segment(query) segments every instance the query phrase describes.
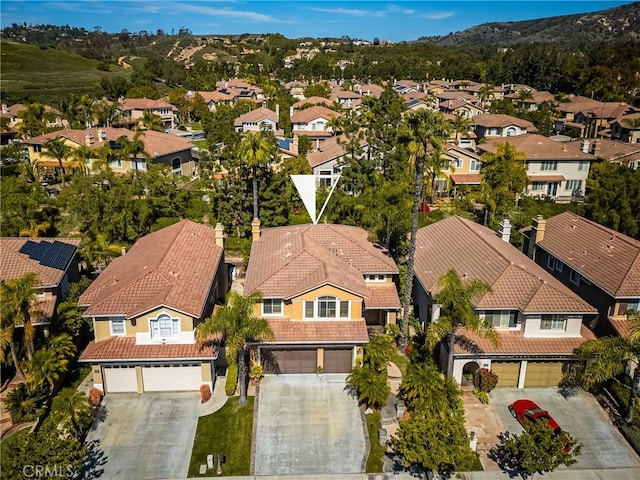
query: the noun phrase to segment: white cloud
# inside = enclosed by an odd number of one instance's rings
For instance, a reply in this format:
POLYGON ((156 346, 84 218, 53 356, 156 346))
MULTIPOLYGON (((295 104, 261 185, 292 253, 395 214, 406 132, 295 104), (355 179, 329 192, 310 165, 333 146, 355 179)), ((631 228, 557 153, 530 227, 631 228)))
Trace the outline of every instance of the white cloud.
POLYGON ((218 8, 210 6, 180 3, 176 2, 166 3, 162 2, 162 9, 158 9, 153 5, 148 5, 139 10, 153 13, 164 14, 174 16, 185 14, 192 14, 235 19, 248 22, 263 23, 277 22, 277 19, 269 15, 247 10, 240 10, 228 8, 218 8))
POLYGON ((325 13, 340 15, 344 15, 361 17, 366 16, 372 13, 370 10, 354 9, 348 9, 339 7, 337 8, 326 9, 322 8, 313 8, 309 10, 318 12, 325 13))
POLYGON ((423 17, 423 18, 431 20, 440 20, 445 19, 451 17, 455 15, 455 12, 451 11, 443 11, 439 12, 427 13, 421 16, 423 17))
POLYGON ((391 13, 398 13, 406 15, 412 15, 416 13, 416 11, 412 9, 401 7, 400 6, 391 4, 386 6, 385 11, 391 13))

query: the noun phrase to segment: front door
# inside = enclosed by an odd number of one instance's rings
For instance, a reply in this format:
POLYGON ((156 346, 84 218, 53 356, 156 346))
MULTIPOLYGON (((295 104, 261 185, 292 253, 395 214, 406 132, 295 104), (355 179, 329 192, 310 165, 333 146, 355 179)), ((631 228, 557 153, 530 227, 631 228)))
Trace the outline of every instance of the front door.
POLYGON ((558 182, 549 182, 547 186, 547 195, 553 197, 557 195, 558 186, 558 182))

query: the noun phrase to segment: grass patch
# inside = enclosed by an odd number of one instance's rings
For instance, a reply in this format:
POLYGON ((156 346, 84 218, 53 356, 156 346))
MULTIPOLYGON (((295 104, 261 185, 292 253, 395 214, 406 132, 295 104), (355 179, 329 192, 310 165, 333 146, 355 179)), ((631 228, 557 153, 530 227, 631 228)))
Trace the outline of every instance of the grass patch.
POLYGON ((476 453, 474 463, 471 468, 471 471, 484 471, 484 469, 478 455, 476 453))
POLYGON ((207 140, 205 139, 199 139, 201 140, 196 140, 193 142, 196 146, 197 147, 201 149, 207 150, 209 149, 209 145, 207 140))
POLYGON ((382 428, 381 416, 379 412, 366 414, 366 421, 370 444, 370 450, 366 465, 366 473, 381 473, 383 470, 383 465, 382 458, 385 453, 385 447, 380 444, 378 434, 379 429, 382 428))
POLYGON ((71 387, 76 390, 78 387, 91 370, 91 365, 78 363, 76 363, 73 367, 68 373, 64 380, 63 384, 61 388, 71 387))
POLYGON ((403 376, 406 374, 406 371, 410 362, 409 358, 401 353, 394 349, 393 353, 391 356, 391 360, 400 370, 403 376))
MULTIPOLYGON (((194 441, 188 477, 199 477, 199 466, 206 463, 207 454, 222 453, 226 456, 227 463, 223 465, 223 476, 244 476, 249 475, 250 471, 252 432, 253 423, 254 397, 248 397, 246 406, 242 408, 238 407, 239 397, 231 397, 222 409, 210 415, 199 418, 197 429, 194 441)), ((204 476, 217 476, 215 470, 208 470, 204 476)))

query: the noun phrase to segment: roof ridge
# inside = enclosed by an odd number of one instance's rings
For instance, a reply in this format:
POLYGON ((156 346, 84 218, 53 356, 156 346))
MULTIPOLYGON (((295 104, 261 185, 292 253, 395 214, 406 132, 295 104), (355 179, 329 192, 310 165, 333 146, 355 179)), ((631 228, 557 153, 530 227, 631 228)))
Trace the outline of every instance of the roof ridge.
POLYGON ((584 221, 600 230, 605 232, 610 233, 624 242, 630 245, 638 248, 640 253, 640 241, 633 238, 596 222, 592 220, 586 218, 573 212, 565 211, 553 217, 551 217, 547 220, 550 220, 555 217, 566 216, 577 217, 578 220, 584 221))

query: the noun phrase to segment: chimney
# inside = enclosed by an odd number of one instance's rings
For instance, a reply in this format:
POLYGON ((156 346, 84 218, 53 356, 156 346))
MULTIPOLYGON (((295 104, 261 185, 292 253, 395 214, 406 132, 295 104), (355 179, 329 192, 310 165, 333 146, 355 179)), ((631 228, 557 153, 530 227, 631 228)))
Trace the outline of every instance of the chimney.
POLYGON ((93 143, 93 136, 91 133, 87 133, 85 136, 85 143, 87 146, 91 146, 93 143))
POLYGON ((536 244, 543 240, 544 238, 546 223, 542 215, 537 215, 532 221, 532 228, 530 232, 527 255, 531 258, 535 260, 535 250, 536 244))
POLYGON ((275 108, 276 118, 279 119, 280 112, 280 108, 279 104, 276 104, 275 108))
POLYGON ((290 117, 292 117, 294 113, 294 109, 293 106, 290 106, 289 113, 290 117))
POLYGON ((125 255, 126 253, 126 247, 122 246, 121 249, 121 255, 125 255))
POLYGON ((2 114, 7 114, 8 112, 8 108, 7 104, 3 103, 1 105, 1 110, 2 114))
POLYGON ((219 222, 218 222, 215 227, 215 241, 216 245, 222 248, 224 248, 224 226, 219 222))
POLYGON ((291 143, 289 147, 290 151, 291 151, 296 155, 298 155, 299 151, 298 149, 299 145, 299 137, 296 135, 294 135, 291 143))
POLYGON ((252 241, 256 241, 260 239, 261 232, 260 229, 260 222, 259 218, 254 218, 251 224, 252 232, 252 241))
POLYGON ((596 139, 593 143, 592 154, 597 157, 599 157, 601 152, 601 144, 600 140, 596 139))
POLYGON ((586 139, 581 142, 581 151, 584 153, 589 153, 589 150, 590 142, 586 139))
POLYGON ((511 231, 511 225, 509 220, 505 218, 500 223, 500 228, 498 234, 502 240, 508 243, 510 239, 511 231))

